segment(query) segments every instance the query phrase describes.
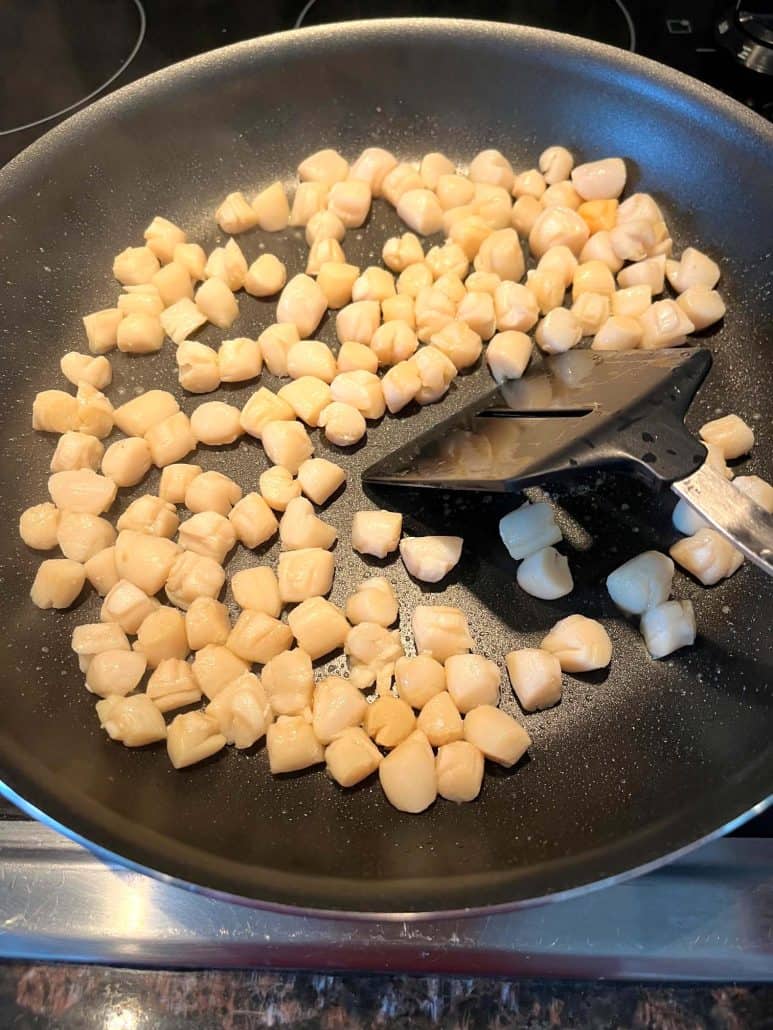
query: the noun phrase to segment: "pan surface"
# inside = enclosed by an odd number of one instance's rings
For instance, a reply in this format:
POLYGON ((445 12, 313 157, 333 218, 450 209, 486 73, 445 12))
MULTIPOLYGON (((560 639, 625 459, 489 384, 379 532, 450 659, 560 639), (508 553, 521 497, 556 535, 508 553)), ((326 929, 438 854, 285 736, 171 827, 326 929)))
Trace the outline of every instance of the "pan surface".
MULTIPOLYGON (((613 609, 602 579, 617 564, 646 548, 669 546, 671 499, 643 494, 629 481, 598 477, 556 495, 569 517, 576 591, 554 604, 530 599, 515 586, 513 565, 497 541, 496 522, 508 502, 361 494, 359 471, 440 415, 432 406, 370 428, 368 445, 349 456, 350 486, 326 508, 340 532, 333 600, 339 602, 375 566, 350 551, 351 512, 373 504, 403 508, 407 532, 460 530, 467 540, 463 561, 429 601, 463 606, 481 651, 498 659, 515 646, 534 645, 557 619, 576 610, 606 620, 615 652, 609 672, 570 678, 557 709, 525 718, 504 689, 506 706, 523 719, 535 743, 515 770, 488 769, 480 800, 458 808, 440 801, 418 818, 392 810, 374 779, 344 795, 321 772, 271 779, 264 749, 244 754, 230 749, 201 766, 175 773, 161 747, 132 751, 111 743, 100 729, 68 644, 73 626, 98 618, 99 599, 92 593, 66 615, 35 610, 26 597, 40 556, 22 546, 15 529, 20 510, 44 499, 53 440, 30 430, 31 399, 41 387, 66 386, 56 367, 62 352, 85 348, 81 315, 115 303, 112 255, 142 239, 142 230, 157 212, 179 223, 208 249, 219 240, 211 214, 225 193, 291 178, 299 159, 319 147, 334 146, 352 159, 364 145, 384 145, 408 160, 438 148, 462 164, 483 147, 500 147, 519 170, 533 165, 543 147, 560 141, 583 160, 619 153, 629 162, 629 187, 652 191, 664 207, 677 252, 693 243, 721 259, 728 316, 706 339, 715 356, 714 371, 690 414, 694 426, 717 412, 736 411, 753 422, 761 442, 744 469, 770 478, 770 257, 772 133, 768 125, 713 91, 644 59, 566 36, 484 23, 407 21, 353 23, 271 37, 203 55, 131 85, 80 113, 36 143, 0 173, 0 384, 3 418, 0 503, 3 646, 0 775, 6 790, 73 834, 134 864, 213 890, 265 903, 335 910, 405 913, 517 903, 582 887, 651 863, 731 824, 768 796, 773 780, 770 587, 750 565, 711 591, 677 573, 674 595, 694 600, 701 634, 697 645, 658 663, 648 660, 636 630, 613 609)), ((204 398, 185 396, 177 383, 170 345, 146 358, 114 357, 114 404, 154 385, 172 389, 188 413, 204 398)), ((221 452, 201 448, 193 461, 230 474, 250 490, 266 463, 259 444, 249 439, 221 452)), ((378 259, 381 242, 399 223, 379 202, 364 230, 347 234, 347 259, 363 266, 378 259)), ((250 261, 265 247, 298 272, 306 261, 302 233, 296 230, 276 238, 255 231, 239 239, 250 261)), ((274 303, 242 298, 240 319, 227 335, 208 327, 202 341, 257 334, 274 319, 274 303)), ((404 628, 422 593, 396 561, 384 568, 399 594, 404 628)), ((460 378, 441 409, 477 387, 484 371, 460 378)), ((155 471, 138 487, 121 493, 112 515, 159 482, 155 471)), ((244 383, 217 394, 241 405, 256 387, 244 383)), ((229 564, 229 573, 256 560, 241 549, 229 564)), ((329 318, 317 335, 335 340, 329 318)), ((276 544, 256 559, 276 561, 276 544)), ((331 451, 314 433, 319 455, 331 451)))

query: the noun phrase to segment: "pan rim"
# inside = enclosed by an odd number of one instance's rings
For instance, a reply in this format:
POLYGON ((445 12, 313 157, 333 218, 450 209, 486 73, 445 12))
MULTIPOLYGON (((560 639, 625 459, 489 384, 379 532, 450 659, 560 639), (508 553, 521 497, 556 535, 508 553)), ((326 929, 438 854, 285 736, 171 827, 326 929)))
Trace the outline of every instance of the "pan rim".
MULTIPOLYGON (((139 79, 81 109, 39 138, 0 171, 0 186, 10 186, 29 164, 46 158, 50 150, 69 145, 72 132, 97 129, 109 112, 118 112, 145 91, 163 88, 191 75, 198 75, 227 63, 239 63, 247 55, 260 56, 290 46, 309 47, 325 41, 343 43, 365 39, 384 40, 409 30, 414 34, 457 42, 461 25, 467 38, 498 39, 530 47, 545 46, 563 53, 581 50, 584 57, 596 60, 597 72, 616 70, 635 76, 641 85, 667 93, 674 90, 700 107, 705 118, 713 111, 764 146, 773 146, 773 126, 740 104, 700 82, 639 55, 566 34, 503 23, 455 19, 424 18, 418 19, 372 19, 289 31, 234 44, 201 54, 139 79)), ((260 899, 201 885, 122 855, 90 839, 86 833, 68 827, 16 791, 10 781, 0 783, 0 792, 34 817, 105 858, 151 876, 208 895, 293 915, 311 908, 321 916, 367 919, 418 919, 510 910, 576 896, 657 868, 742 824, 768 807, 773 799, 770 795, 703 836, 641 865, 628 867, 605 878, 563 889, 550 894, 476 906, 405 912, 353 910, 306 901, 298 905, 260 899)), ((316 896, 344 906, 346 902, 341 879, 314 877, 316 896), (320 891, 317 885, 324 880, 326 887, 320 891)), ((48 806, 55 810, 65 807, 44 784, 46 769, 40 765, 38 774, 30 779, 40 794, 47 794, 48 806)), ((122 834, 107 833, 136 853, 141 849, 131 846, 133 822, 113 813, 113 817, 122 828, 122 834)), ((308 892, 308 875, 294 874, 296 897, 308 892)), ((497 875, 497 881, 517 884, 517 867, 497 875)), ((70 820, 75 826, 99 825, 93 818, 70 820)), ((588 852, 584 852, 564 861, 577 866, 588 852)), ((175 843, 175 847, 207 857, 207 853, 175 843)), ((428 894, 432 896, 434 880, 422 878, 428 894)), ((459 876, 459 882, 473 881, 473 876, 459 876)), ((369 890, 369 881, 357 881, 360 887, 369 890)), ((205 865, 200 862, 196 868, 203 873, 205 865)))
MULTIPOLYGON (((298 904, 256 897, 206 885, 173 873, 165 872, 92 841, 80 831, 71 828, 28 801, 4 780, 0 780, 0 793, 27 815, 89 851, 104 861, 190 892, 224 902, 290 916, 300 916, 311 912, 319 918, 391 922, 401 921, 416 922, 506 913, 569 900, 652 873, 737 829, 753 818, 764 813, 773 803, 773 792, 713 830, 656 858, 612 873, 600 879, 593 879, 549 893, 469 906, 432 909, 377 909, 329 907, 308 903, 298 904)), ((288 881, 287 892, 297 894, 308 890, 308 875, 281 873, 270 869, 273 878, 279 875, 288 881)), ((596 851, 609 852, 607 845, 563 859, 552 860, 545 866, 575 865, 579 859, 587 860, 596 851)), ((409 880, 380 881, 383 890, 433 882, 419 877, 409 880)), ((334 884, 346 884, 361 888, 363 881, 328 877, 315 877, 315 883, 320 880, 334 884)), ((450 879, 450 884, 457 890, 466 890, 470 876, 458 876, 450 879)), ((512 879, 510 871, 491 876, 496 883, 510 883, 512 879)), ((212 858, 199 849, 175 843, 177 849, 212 858)), ((326 891, 328 898, 344 896, 339 892, 326 891)), ((641 831, 642 836, 652 831, 650 826, 641 831)), ((126 819, 118 818, 117 822, 128 823, 126 819)))
POLYGON ((260 52, 297 42, 368 36, 404 35, 406 29, 428 35, 444 32, 456 38, 460 27, 483 38, 509 37, 527 45, 538 45, 541 41, 560 48, 579 49, 590 56, 612 62, 644 77, 648 71, 656 75, 661 85, 676 88, 703 104, 710 104, 773 146, 773 125, 740 102, 693 77, 640 54, 567 33, 496 21, 458 18, 409 17, 363 19, 287 30, 245 40, 198 54, 143 76, 77 110, 30 144, 0 169, 0 184, 20 170, 25 163, 36 159, 38 152, 67 139, 74 128, 86 128, 110 108, 122 106, 151 85, 169 82, 186 73, 237 60, 250 51, 260 52))

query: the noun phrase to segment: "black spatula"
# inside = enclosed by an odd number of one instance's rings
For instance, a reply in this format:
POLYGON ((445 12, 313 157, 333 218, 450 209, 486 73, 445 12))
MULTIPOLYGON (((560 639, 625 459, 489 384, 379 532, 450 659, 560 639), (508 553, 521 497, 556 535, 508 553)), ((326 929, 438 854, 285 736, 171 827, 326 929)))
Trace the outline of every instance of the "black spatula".
POLYGON ((627 471, 657 488, 670 487, 765 572, 773 576, 773 517, 729 482, 721 472, 706 462, 707 450, 684 426, 684 415, 711 366, 711 353, 704 348, 606 353, 578 349, 540 361, 521 379, 492 388, 366 470, 363 479, 373 484, 491 492, 520 491, 523 487, 574 474, 581 469, 605 467, 627 471))

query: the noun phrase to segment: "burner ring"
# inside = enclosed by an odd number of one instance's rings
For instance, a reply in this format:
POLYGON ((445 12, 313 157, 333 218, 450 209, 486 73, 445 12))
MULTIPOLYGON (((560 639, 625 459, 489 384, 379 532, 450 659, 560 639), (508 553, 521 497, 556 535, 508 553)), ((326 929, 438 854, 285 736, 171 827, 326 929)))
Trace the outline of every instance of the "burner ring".
MULTIPOLYGON (((628 36, 628 40, 627 49, 631 52, 636 52, 637 39, 635 25, 632 17, 626 6, 624 0, 610 0, 618 9, 624 20, 625 26, 628 36)), ((303 27, 307 17, 320 0, 306 0, 292 27, 296 29, 303 27)), ((416 12, 417 15, 421 14, 420 10, 416 12)))
POLYGON ((109 87, 126 69, 134 59, 142 44, 145 36, 147 24, 146 14, 141 0, 132 0, 138 14, 139 22, 137 37, 128 55, 114 72, 103 82, 85 96, 73 102, 53 113, 7 129, 0 129, 0 137, 34 128, 61 117, 88 103, 109 87))

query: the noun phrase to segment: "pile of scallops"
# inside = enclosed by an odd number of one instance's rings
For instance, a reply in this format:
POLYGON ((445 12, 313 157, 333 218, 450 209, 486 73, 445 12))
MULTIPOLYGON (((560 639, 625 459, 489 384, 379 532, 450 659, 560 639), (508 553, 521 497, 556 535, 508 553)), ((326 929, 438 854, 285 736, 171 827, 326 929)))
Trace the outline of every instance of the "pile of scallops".
MULTIPOLYGON (((497 660, 478 654, 463 610, 434 602, 416 606, 401 635, 398 602, 388 570, 359 584, 341 609, 326 598, 333 584, 338 531, 319 512, 347 486, 346 455, 386 413, 442 401, 457 375, 484 360, 498 383, 524 374, 535 346, 554 355, 588 340, 595 350, 673 347, 724 317, 717 264, 692 247, 675 260, 666 221, 652 196, 637 192, 622 201, 627 169, 619 157, 576 165, 568 149, 555 145, 539 156, 539 167, 517 174, 498 150, 482 151, 463 173, 440 152, 406 163, 381 148, 367 148, 352 164, 330 148, 302 160, 291 202, 285 184, 274 181, 250 201, 240 191, 227 195, 214 216, 227 241, 208 254, 172 221, 156 216, 144 231, 144 243, 117 254, 112 271, 122 288, 115 305, 83 318, 88 352, 72 351, 61 357, 61 374, 74 388, 41 391, 33 401, 33 429, 56 436, 46 501, 21 514, 20 536, 30 548, 62 552, 40 564, 30 595, 40 609, 67 609, 80 601, 86 582, 102 598, 100 621, 76 627, 71 643, 104 731, 130 748, 163 741, 177 770, 209 758, 229 745, 248 750, 264 739, 270 770, 275 776, 324 764, 331 779, 346 789, 377 772, 387 799, 401 811, 422 812, 440 796, 454 802, 472 801, 481 789, 486 759, 508 767, 519 762, 532 741, 522 723, 500 707, 501 674, 497 660), (241 405, 203 400, 187 415, 173 394, 156 386, 115 408, 105 393, 114 379, 109 353, 148 354, 174 346, 180 387, 199 396, 226 384, 259 381, 263 368, 288 382, 276 392, 260 385, 241 405), (408 230, 382 243, 383 266, 357 267, 345 258, 346 233, 365 224, 375 197, 394 207, 408 230), (245 434, 260 441, 270 466, 250 485, 189 461, 197 446, 230 447, 245 434), (304 231, 309 253, 305 271, 293 274, 268 250, 249 265, 235 237, 254 230, 274 232, 304 231), (216 349, 193 338, 208 323, 226 335, 240 313, 242 294, 277 299, 275 321, 254 338, 225 338, 216 349), (221 602, 229 557, 237 546, 254 551, 278 535, 282 549, 276 565, 260 561, 231 575, 232 608, 221 602), (138 496, 113 523, 107 518, 120 489, 138 486, 154 467, 161 470, 158 493, 138 496), (316 677, 314 663, 344 652, 349 675, 316 677), (313 337, 327 310, 335 311, 336 349, 313 337), (314 429, 341 451, 341 464, 315 455, 314 429), (534 266, 526 273, 524 240, 534 266)), ((686 535, 667 555, 647 551, 613 572, 606 585, 621 610, 638 617, 649 654, 658 659, 695 640, 695 620, 690 601, 669 600, 675 560, 708 585, 733 573, 743 559, 681 502, 674 523, 686 535)), ((603 668, 612 660, 611 640, 602 624, 577 613, 557 622, 537 648, 513 649, 503 659, 522 711, 545 709, 561 700, 563 674, 603 668)), ((545 600, 567 595, 574 587, 567 559, 554 546, 562 539, 549 504, 522 504, 499 527, 522 589, 545 600)), ((351 546, 363 555, 398 561, 417 582, 441 583, 459 561, 464 541, 455 536, 404 537, 399 512, 362 509, 348 526, 351 546)), ((720 466, 750 450, 754 434, 740 418, 732 414, 702 427, 711 461, 720 466)), ((735 483, 771 511, 773 487, 750 475, 735 483)))

